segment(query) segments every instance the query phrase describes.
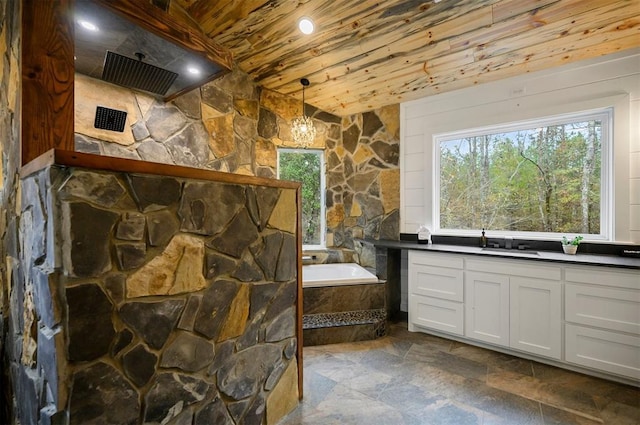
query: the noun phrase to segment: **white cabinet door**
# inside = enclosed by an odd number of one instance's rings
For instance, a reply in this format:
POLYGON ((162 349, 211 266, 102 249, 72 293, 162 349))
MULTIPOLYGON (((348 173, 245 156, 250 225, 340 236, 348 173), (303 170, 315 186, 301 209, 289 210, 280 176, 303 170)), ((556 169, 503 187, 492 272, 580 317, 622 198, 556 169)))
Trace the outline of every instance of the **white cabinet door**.
POLYGON ((467 272, 465 278, 465 336, 498 345, 509 346, 509 276, 477 272, 467 272))
POLYGON ((560 281, 554 281, 513 276, 510 280, 510 344, 512 348, 556 359, 561 359, 562 336, 561 309, 562 302, 561 295, 561 285, 560 281))

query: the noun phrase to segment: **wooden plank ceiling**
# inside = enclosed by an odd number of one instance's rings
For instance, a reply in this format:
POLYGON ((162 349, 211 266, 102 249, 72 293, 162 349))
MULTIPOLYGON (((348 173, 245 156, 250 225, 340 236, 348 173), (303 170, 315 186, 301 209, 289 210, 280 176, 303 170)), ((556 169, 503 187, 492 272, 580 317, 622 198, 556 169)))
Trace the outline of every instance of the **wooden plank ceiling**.
POLYGON ((232 52, 236 63, 262 86, 280 93, 300 97, 300 78, 307 77, 312 83, 306 90, 306 103, 342 116, 560 65, 640 46, 640 0, 440 0, 234 0, 171 0, 197 23, 206 34, 232 52), (307 37, 298 32, 296 25, 301 16, 313 17, 317 31, 307 37))

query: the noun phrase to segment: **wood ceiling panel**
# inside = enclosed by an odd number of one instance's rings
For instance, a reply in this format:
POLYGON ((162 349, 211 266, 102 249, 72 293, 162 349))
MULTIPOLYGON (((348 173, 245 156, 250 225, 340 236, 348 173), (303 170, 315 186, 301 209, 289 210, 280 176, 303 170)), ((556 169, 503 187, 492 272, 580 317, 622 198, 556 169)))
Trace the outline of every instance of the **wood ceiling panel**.
POLYGON ((435 3, 431 0, 269 0, 174 0, 189 13, 207 35, 233 52, 236 63, 262 86, 280 93, 300 97, 300 78, 308 77, 312 84, 306 91, 308 102, 321 109, 341 115, 345 115, 546 68, 640 46, 640 1, 634 0, 445 0, 435 3), (313 17, 318 30, 310 36, 301 36, 296 27, 297 20, 304 15, 313 17))

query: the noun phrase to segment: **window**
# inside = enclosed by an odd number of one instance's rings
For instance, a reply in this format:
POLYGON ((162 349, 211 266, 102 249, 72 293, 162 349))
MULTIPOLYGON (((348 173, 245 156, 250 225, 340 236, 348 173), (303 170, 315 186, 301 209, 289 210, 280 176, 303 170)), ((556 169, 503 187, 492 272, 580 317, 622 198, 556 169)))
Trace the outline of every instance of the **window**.
POLYGON ((439 135, 435 137, 435 170, 434 213, 436 231, 455 234, 476 234, 482 228, 504 234, 539 237, 557 236, 561 234, 581 234, 593 239, 606 239, 611 230, 608 226, 610 200, 608 154, 611 142, 610 132, 612 117, 611 108, 587 112, 439 135))
POLYGON ((290 180, 302 183, 302 241, 304 249, 312 249, 325 248, 325 177, 324 154, 323 150, 301 149, 278 149, 278 178, 284 180, 290 180))

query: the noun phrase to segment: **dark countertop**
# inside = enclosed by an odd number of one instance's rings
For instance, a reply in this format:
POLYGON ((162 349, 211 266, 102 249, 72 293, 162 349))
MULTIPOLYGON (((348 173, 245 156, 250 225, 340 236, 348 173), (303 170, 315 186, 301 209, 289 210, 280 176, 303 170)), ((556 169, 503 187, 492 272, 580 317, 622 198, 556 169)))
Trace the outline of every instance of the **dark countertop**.
POLYGON ((635 269, 640 269, 640 259, 613 255, 583 254, 568 255, 561 252, 549 251, 536 251, 537 255, 531 251, 514 249, 509 250, 505 249, 492 249, 463 245, 435 244, 429 245, 408 241, 363 239, 362 241, 376 246, 396 249, 419 250, 425 251, 474 255, 495 258, 503 258, 520 259, 536 261, 550 261, 568 264, 583 265, 588 265, 635 269))

